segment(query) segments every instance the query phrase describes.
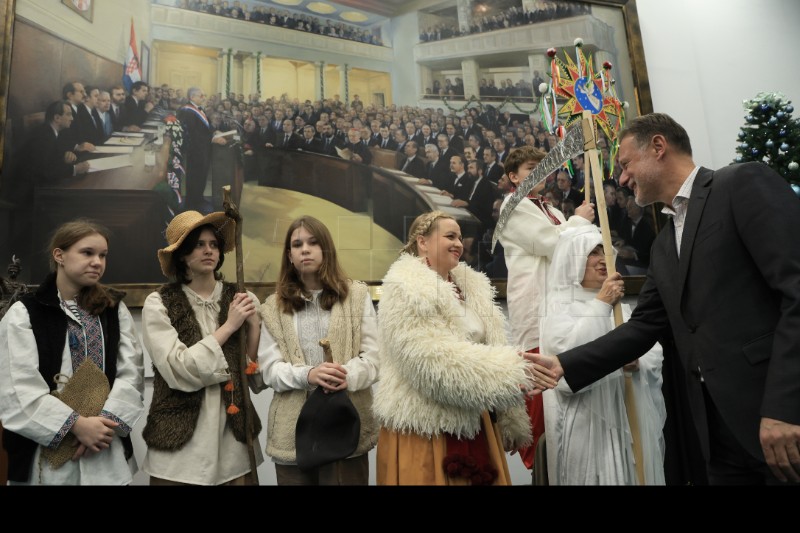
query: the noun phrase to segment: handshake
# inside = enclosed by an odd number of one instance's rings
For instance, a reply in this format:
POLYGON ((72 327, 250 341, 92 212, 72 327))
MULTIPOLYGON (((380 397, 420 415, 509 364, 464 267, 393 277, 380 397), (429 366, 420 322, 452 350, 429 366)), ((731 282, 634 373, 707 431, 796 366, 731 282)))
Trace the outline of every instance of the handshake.
POLYGON ((564 374, 561 364, 556 356, 525 352, 519 354, 530 363, 528 371, 532 381, 533 388, 526 388, 525 393, 526 397, 532 397, 546 390, 555 388, 559 380, 564 374))

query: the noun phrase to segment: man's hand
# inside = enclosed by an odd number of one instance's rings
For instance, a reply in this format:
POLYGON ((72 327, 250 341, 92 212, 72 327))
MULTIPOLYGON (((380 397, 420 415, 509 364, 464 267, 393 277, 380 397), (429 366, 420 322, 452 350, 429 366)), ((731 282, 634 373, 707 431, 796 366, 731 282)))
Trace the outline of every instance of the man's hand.
POLYGON ((220 145, 225 145, 227 144, 227 140, 225 137, 221 136, 216 136, 212 138, 212 143, 220 145))
POLYGON ((763 417, 761 420, 759 436, 766 461, 773 474, 782 482, 792 481, 796 483, 800 481, 800 425, 795 425, 769 418, 763 417))
POLYGON ((96 148, 95 147, 92 143, 86 142, 84 142, 78 145, 77 144, 76 150, 82 152, 94 152, 96 148))
POLYGON ((70 151, 66 151, 64 155, 64 162, 68 164, 74 164, 77 159, 77 155, 70 151))
POLYGON ((74 166, 75 172, 76 175, 83 174, 89 171, 90 165, 89 161, 85 161, 80 163, 79 163, 74 166))
POLYGON ((465 208, 469 206, 469 203, 466 201, 458 199, 456 199, 451 202, 451 206, 454 207, 460 207, 465 208))
POLYGON ((533 364, 529 366, 529 371, 532 376, 534 385, 533 394, 537 394, 545 390, 554 388, 557 384, 558 380, 564 375, 563 370, 557 357, 549 355, 530 353, 526 353, 520 354, 527 360, 533 364))

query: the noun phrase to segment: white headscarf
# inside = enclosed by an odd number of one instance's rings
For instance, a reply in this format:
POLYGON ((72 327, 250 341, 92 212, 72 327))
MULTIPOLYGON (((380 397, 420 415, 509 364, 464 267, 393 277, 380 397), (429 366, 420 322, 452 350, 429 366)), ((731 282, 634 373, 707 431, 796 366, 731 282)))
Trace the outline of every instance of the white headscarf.
MULTIPOLYGON (((602 244, 602 237, 599 228, 593 225, 584 225, 565 230, 561 235, 554 251, 551 264, 548 269, 547 292, 547 313, 560 312, 565 304, 569 305, 576 300, 587 300, 595 297, 597 290, 593 289, 587 290, 581 286, 589 254, 597 246, 602 244)), ((616 252, 612 253, 616 258, 616 252)))

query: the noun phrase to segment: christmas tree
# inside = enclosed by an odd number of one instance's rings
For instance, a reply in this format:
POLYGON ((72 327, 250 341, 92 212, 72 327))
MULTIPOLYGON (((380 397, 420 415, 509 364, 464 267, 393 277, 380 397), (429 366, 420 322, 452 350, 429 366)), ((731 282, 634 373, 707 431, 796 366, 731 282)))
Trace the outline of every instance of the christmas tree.
POLYGON ((792 118, 793 107, 783 94, 775 92, 769 93, 762 92, 752 99, 743 101, 743 106, 747 110, 746 123, 738 134, 740 143, 735 150, 739 155, 735 158, 735 162, 762 161, 779 173, 791 184, 794 191, 800 197, 800 120, 792 118))

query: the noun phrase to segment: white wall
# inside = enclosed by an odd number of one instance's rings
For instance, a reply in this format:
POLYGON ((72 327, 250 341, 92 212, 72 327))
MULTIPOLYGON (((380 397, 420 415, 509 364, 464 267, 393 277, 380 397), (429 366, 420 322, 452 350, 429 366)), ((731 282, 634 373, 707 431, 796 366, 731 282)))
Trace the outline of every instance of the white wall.
POLYGON ((16 3, 16 15, 46 28, 49 32, 105 58, 122 63, 127 52, 130 36, 131 19, 133 19, 138 51, 142 42, 150 43, 150 0, 129 0, 125 2, 95 2, 92 22, 88 21, 59 1, 47 0, 21 0, 16 3))
POLYGON ((795 0, 671 0, 637 0, 645 56, 655 111, 668 113, 686 128, 692 140, 696 163, 713 168, 724 166, 734 160, 738 129, 744 124, 745 111, 741 102, 763 91, 778 91, 784 93, 800 110, 800 73, 793 55, 800 47, 800 3, 795 0))

